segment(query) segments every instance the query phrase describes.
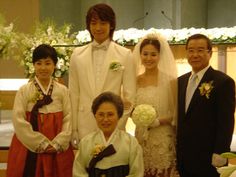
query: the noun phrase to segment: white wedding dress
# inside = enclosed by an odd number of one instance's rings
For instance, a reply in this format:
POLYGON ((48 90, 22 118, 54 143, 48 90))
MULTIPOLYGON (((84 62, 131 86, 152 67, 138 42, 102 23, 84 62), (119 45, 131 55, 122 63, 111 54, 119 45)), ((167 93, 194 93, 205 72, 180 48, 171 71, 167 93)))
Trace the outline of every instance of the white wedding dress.
MULTIPOLYGON (((174 177, 176 172, 175 163, 176 159, 175 148, 175 133, 174 128, 171 124, 161 125, 157 127, 148 129, 147 127, 136 127, 135 135, 141 145, 143 149, 145 173, 145 177, 152 176, 158 176, 162 173, 166 177, 170 176, 174 177)), ((143 87, 138 88, 136 98, 136 105, 143 104, 149 104, 153 106, 156 110, 159 117, 165 116, 170 114, 174 110, 169 110, 170 106, 168 104, 169 95, 165 91, 166 88, 163 86, 159 87, 155 86, 149 86, 143 87)))

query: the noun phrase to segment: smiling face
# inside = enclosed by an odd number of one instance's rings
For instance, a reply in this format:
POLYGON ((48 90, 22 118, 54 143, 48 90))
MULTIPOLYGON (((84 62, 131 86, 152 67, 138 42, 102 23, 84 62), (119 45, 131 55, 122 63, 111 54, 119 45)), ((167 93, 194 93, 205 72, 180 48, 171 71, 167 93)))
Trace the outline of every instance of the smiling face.
POLYGON ((107 21, 103 21, 97 17, 98 18, 92 18, 90 24, 89 29, 90 27, 91 35, 93 36, 94 40, 100 44, 109 38, 110 38, 110 29, 111 31, 110 23, 107 21))
POLYGON ((209 51, 207 41, 204 39, 192 39, 188 42, 187 49, 187 53, 188 63, 191 65, 192 69, 195 73, 198 72, 203 69, 209 65, 209 61, 211 57, 212 53, 212 51, 209 51))
POLYGON ((41 59, 37 60, 34 64, 35 73, 37 77, 39 80, 40 81, 46 81, 50 80, 51 77, 54 71, 56 66, 55 65, 53 61, 50 57, 45 58, 47 59, 41 59))
POLYGON ((142 63, 147 71, 148 70, 156 69, 159 61, 159 52, 157 48, 153 45, 152 44, 148 44, 144 46, 141 50, 141 59, 142 63))
POLYGON ((95 118, 98 126, 102 131, 103 132, 105 137, 109 138, 110 136, 116 128, 117 125, 119 120, 118 113, 116 108, 114 104, 110 102, 103 102, 98 108, 95 114, 95 118))

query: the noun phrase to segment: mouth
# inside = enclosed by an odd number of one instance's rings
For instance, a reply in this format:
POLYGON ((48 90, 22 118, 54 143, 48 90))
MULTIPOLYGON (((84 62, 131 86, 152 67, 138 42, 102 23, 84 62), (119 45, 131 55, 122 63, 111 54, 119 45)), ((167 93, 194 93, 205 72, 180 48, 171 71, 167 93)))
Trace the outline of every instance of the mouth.
POLYGON ((44 75, 48 75, 48 73, 46 72, 41 72, 38 74, 44 75))
POLYGON ((105 128, 109 128, 110 126, 110 124, 102 124, 102 127, 105 128))
POLYGON ((148 62, 143 63, 147 66, 152 66, 154 64, 150 62, 148 62))

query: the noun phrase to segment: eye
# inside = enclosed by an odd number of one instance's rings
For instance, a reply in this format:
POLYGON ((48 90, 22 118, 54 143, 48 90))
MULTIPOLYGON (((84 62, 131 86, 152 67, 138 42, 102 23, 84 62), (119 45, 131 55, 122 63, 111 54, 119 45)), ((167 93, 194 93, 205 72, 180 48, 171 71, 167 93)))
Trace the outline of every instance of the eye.
POLYGON ((157 57, 157 53, 152 53, 151 56, 155 57, 156 55, 157 57))
POLYGON ((111 117, 115 114, 112 112, 110 112, 107 114, 109 118, 110 117, 111 117))
POLYGON ((38 61, 34 63, 36 64, 34 65, 41 65, 42 63, 38 61))

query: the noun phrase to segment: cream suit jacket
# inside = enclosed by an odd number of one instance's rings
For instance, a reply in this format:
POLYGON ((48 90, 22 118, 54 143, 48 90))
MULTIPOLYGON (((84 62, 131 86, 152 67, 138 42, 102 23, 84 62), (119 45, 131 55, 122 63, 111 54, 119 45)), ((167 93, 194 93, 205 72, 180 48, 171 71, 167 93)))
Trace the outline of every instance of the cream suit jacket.
MULTIPOLYGON (((95 88, 95 81, 93 68, 92 53, 92 43, 81 47, 77 47, 73 52, 70 62, 69 79, 69 87, 72 105, 72 110, 73 124, 72 122, 73 132, 77 131, 80 139, 89 133, 97 129, 96 122, 91 110, 91 106, 93 99, 101 93, 105 91, 111 91, 117 94, 122 96, 124 100, 130 101, 133 105, 136 89, 136 80, 135 65, 134 61, 133 56, 130 50, 115 43, 116 42, 111 41, 107 50, 103 65, 101 81, 99 85, 95 88), (123 69, 116 71, 110 69, 110 64, 114 61, 118 62, 123 65, 123 69)), ((128 115, 126 114, 120 119, 119 124, 119 128, 124 129, 127 121, 128 115)))

